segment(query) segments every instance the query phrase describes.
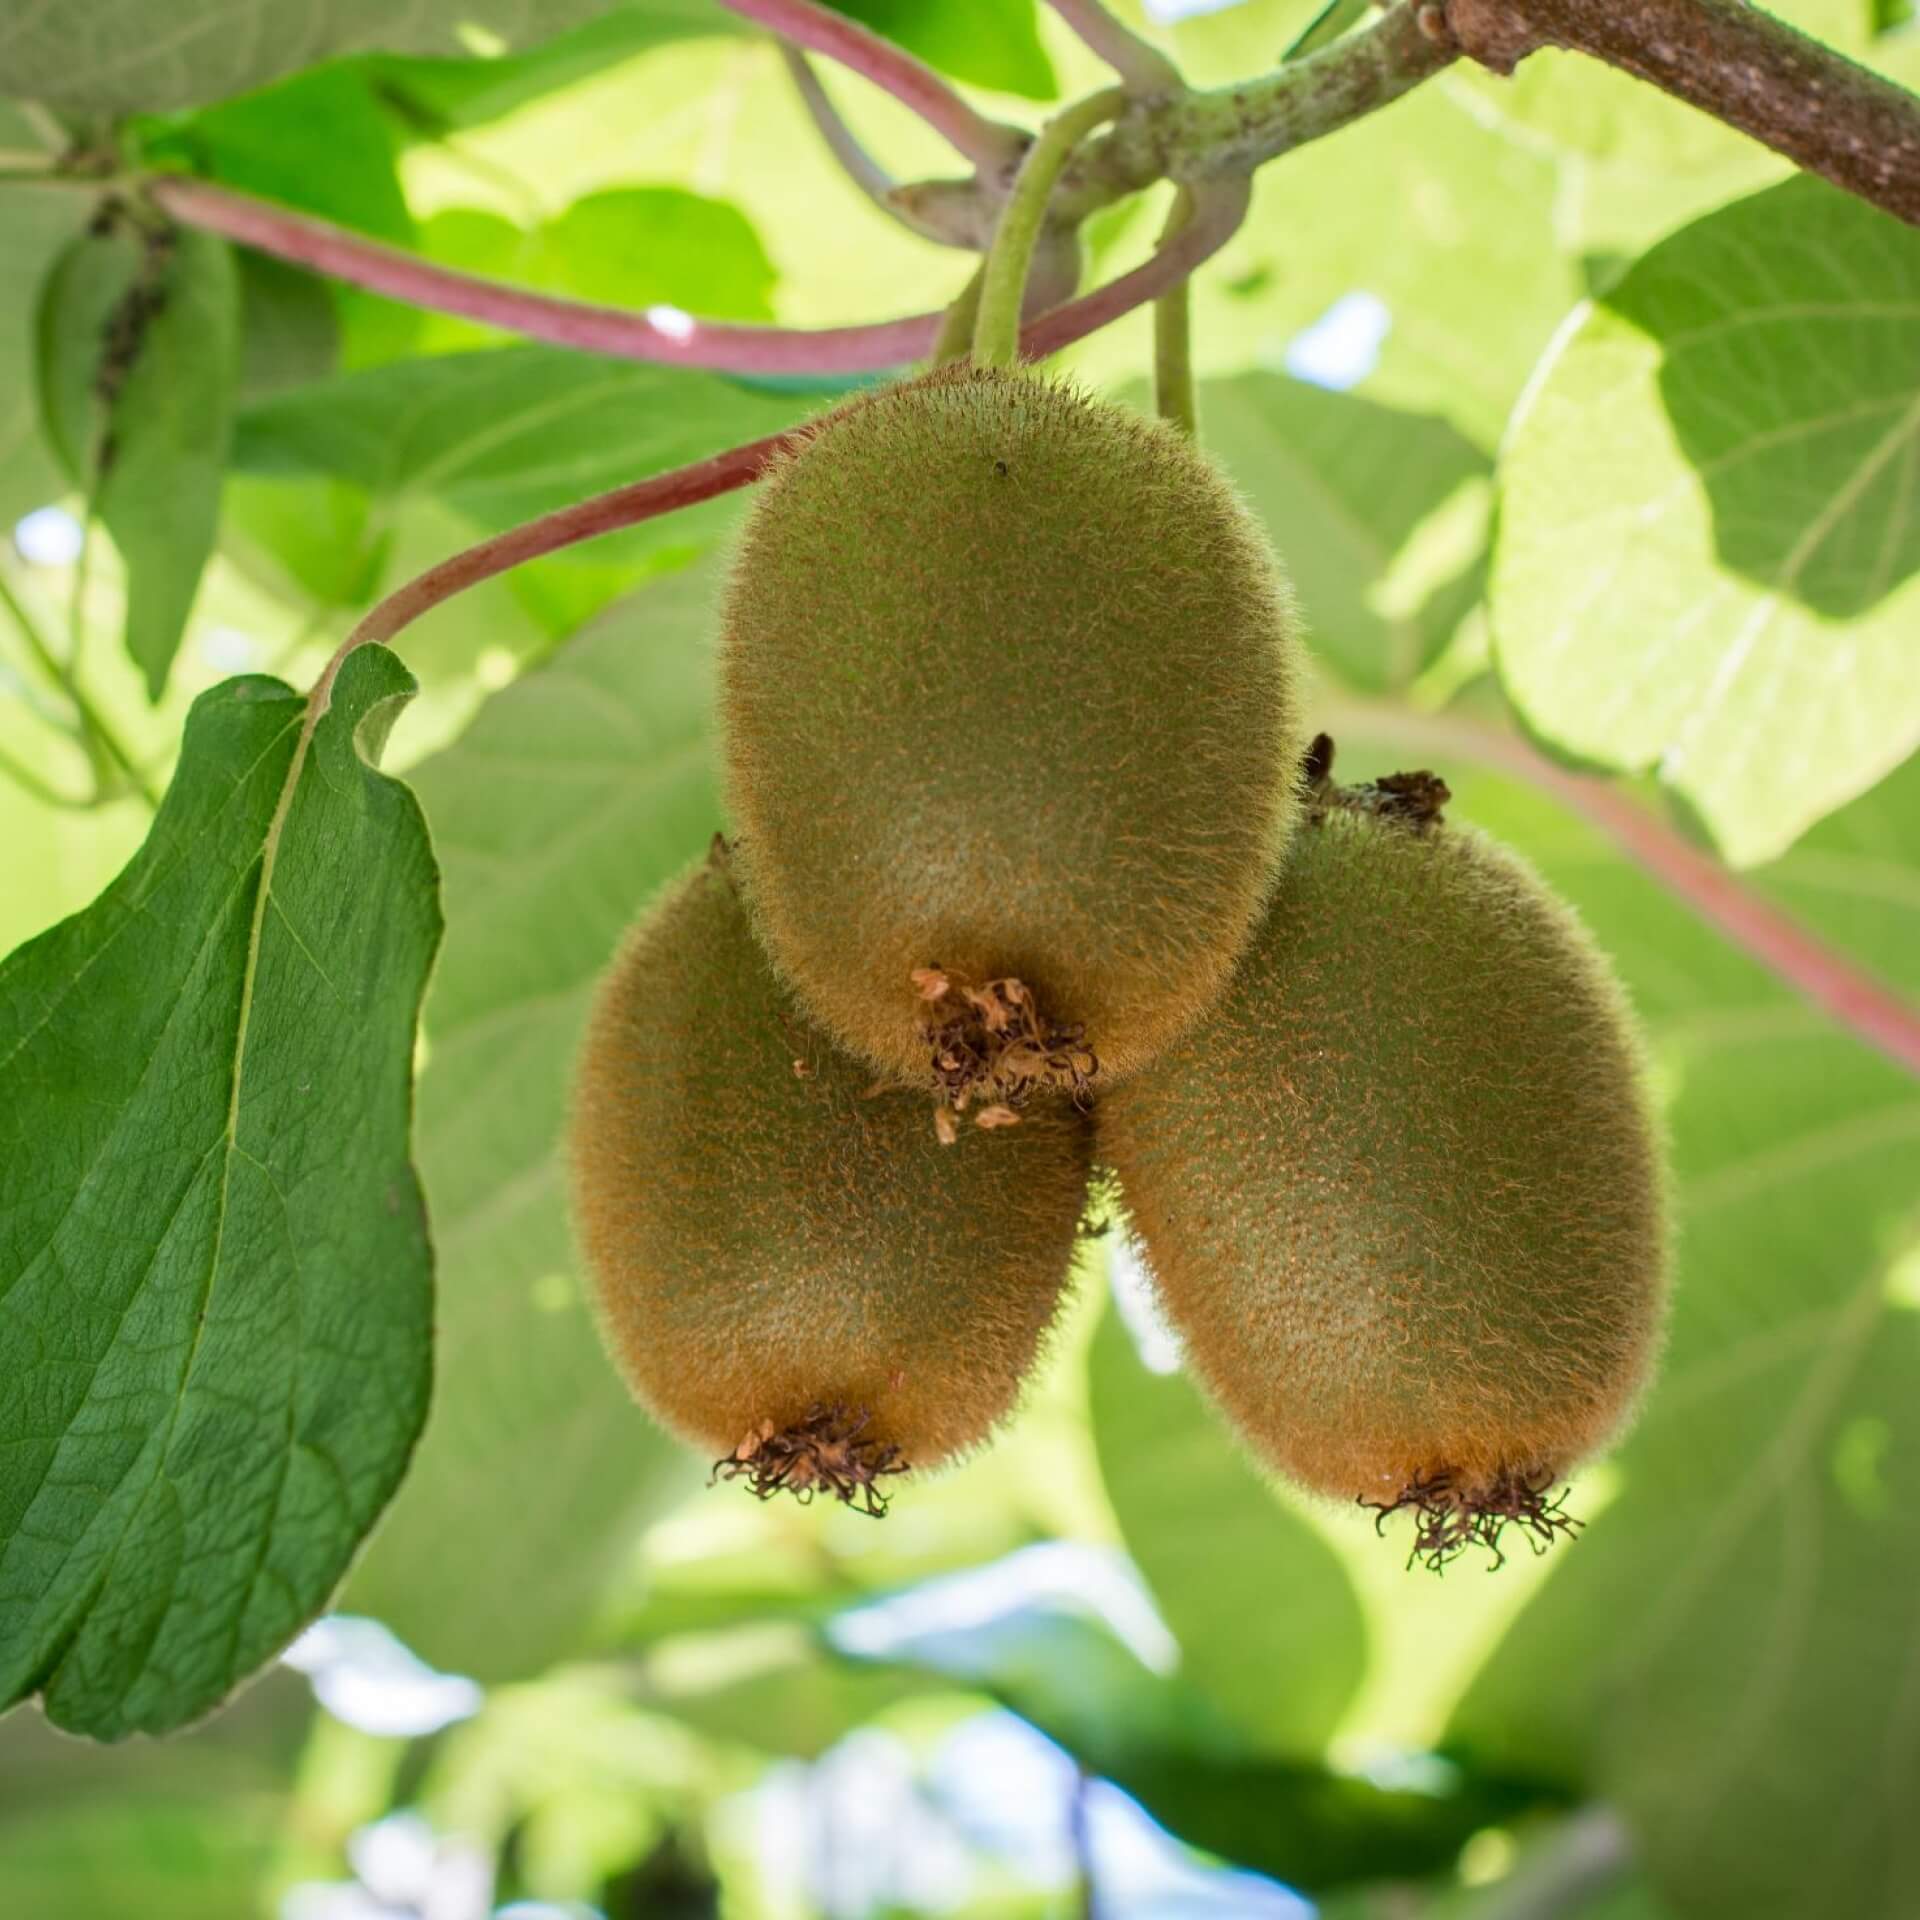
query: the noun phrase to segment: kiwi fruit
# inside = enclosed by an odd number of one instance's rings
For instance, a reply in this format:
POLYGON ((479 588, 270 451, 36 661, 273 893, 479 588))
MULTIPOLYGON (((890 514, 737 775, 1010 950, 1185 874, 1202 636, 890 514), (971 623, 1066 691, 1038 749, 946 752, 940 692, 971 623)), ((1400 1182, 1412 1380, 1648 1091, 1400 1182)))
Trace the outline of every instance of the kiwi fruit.
POLYGON ((914 1095, 881 1088, 805 1019, 762 955, 720 855, 681 879, 637 924, 600 986, 580 1056, 568 1146, 577 1229, 610 1353, 634 1392, 659 1420, 762 1493, 830 1494, 878 1514, 886 1476, 936 1465, 980 1443, 1013 1406, 1064 1291, 1087 1184, 1091 1126, 1065 1102, 960 1154, 944 1153, 914 1095))
POLYGON ((1309 755, 1309 805, 1263 924, 1222 1003, 1166 1058, 1102 1098, 1096 1153, 1116 1171, 1146 1262, 1196 1373, 1257 1456, 1311 1490, 1415 1516, 1415 1554, 1438 1566, 1475 1541, 1494 1551, 1509 1523, 1537 1548, 1574 1526, 1554 1490, 1572 1465, 1616 1434, 1634 1407, 1660 1336, 1667 1264, 1662 1152, 1634 1019, 1607 962, 1574 914, 1519 857, 1478 832, 1444 821, 1445 784, 1424 773, 1338 790, 1324 736, 1309 755))
POLYGON ((1291 599, 1262 533, 1226 480, 1174 428, 1034 374, 956 364, 855 401, 798 436, 768 473, 744 533, 724 603, 720 671, 726 782, 749 909, 775 966, 829 1033, 884 1075, 932 1091, 952 1112, 982 1100, 1003 1113, 1045 1085, 1081 1094, 1143 1066, 1213 1002, 1254 929, 1295 817, 1301 658, 1291 599))

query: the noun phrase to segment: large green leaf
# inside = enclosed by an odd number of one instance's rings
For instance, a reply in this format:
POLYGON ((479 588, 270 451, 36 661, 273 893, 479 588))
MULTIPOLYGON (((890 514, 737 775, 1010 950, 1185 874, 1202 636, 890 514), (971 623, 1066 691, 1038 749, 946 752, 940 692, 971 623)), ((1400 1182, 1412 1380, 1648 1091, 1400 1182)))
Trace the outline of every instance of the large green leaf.
POLYGON ((1442 418, 1402 413, 1355 394, 1332 392, 1275 374, 1250 374, 1202 387, 1202 424, 1208 447, 1227 466, 1264 524, 1293 582, 1311 644, 1345 681, 1371 689, 1403 687, 1440 652, 1479 594, 1485 536, 1484 485, 1491 462, 1442 418))
POLYGON ((413 796, 370 763, 412 681, 386 650, 363 648, 345 662, 329 709, 308 738, 303 700, 262 677, 225 681, 195 704, 174 783, 142 851, 93 906, 29 943, 0 968, 0 1377, 0 1703, 38 1690, 57 1725, 101 1737, 174 1728, 216 1704, 321 1609, 402 1473, 425 1409, 429 1367, 430 1254, 407 1142, 414 1018, 439 929, 433 862, 413 796))
POLYGON ((66 0, 59 6, 10 7, 0 15, 0 67, 10 91, 62 108, 98 113, 168 110, 223 98, 341 53, 376 47, 399 52, 444 53, 472 52, 474 28, 524 47, 611 9, 616 0, 423 0, 400 9, 378 0, 179 0, 159 20, 149 0, 66 0))
MULTIPOLYGON (((1680 1262, 1669 1353, 1637 1431, 1615 1464, 1619 1493, 1557 1561, 1544 1590, 1484 1667, 1456 1720, 1455 1737, 1480 1757, 1578 1782, 1626 1811, 1657 1886, 1681 1915, 1779 1920, 1815 1913, 1890 1920, 1909 1911, 1907 1811, 1899 1784, 1920 1761, 1920 1651, 1913 1597, 1920 1580, 1920 1512, 1903 1492, 1920 1468, 1920 1099, 1911 1080, 1839 1032, 1578 831, 1542 823, 1537 802, 1452 765, 1460 813, 1522 839, 1581 906, 1622 967, 1650 1021, 1677 1164, 1680 1262)), ((1879 943, 1911 992, 1920 985, 1920 798, 1910 784, 1858 830, 1872 860, 1810 847, 1783 863, 1775 883, 1807 900, 1858 888, 1861 925, 1880 915, 1879 943), (1904 876, 1905 900, 1886 895, 1887 876, 1904 876)))
POLYGON ((1820 183, 1799 179, 1709 216, 1652 250, 1564 338, 1517 423, 1504 457, 1491 613, 1503 682, 1531 729, 1566 752, 1615 769, 1654 771, 1699 812, 1730 859, 1747 864, 1777 853, 1820 815, 1867 787, 1920 741, 1920 484, 1920 234, 1820 183))
POLYGON ((707 0, 626 0, 622 5, 524 51, 490 59, 407 57, 379 54, 364 56, 358 63, 410 135, 436 141, 455 131, 499 119, 530 102, 562 90, 656 46, 679 38, 751 32, 751 23, 707 0))
POLYGON ((1309 1756, 1322 1750, 1362 1680, 1368 1662, 1365 1630, 1358 1603, 1336 1556, 1305 1522, 1271 1499, 1191 1384, 1178 1374, 1156 1375, 1144 1367, 1117 1312, 1108 1307, 1089 1357, 1090 1397, 1102 1474, 1127 1544, 1182 1650, 1182 1676, 1210 1696, 1223 1715, 1268 1750, 1309 1756))
POLYGON ((125 646, 144 674, 150 698, 159 699, 214 541, 238 374, 239 294, 231 253, 223 241, 194 231, 179 232, 162 244, 118 224, 88 232, 72 242, 48 278, 38 313, 40 389, 48 437, 119 550, 126 574, 125 646))
POLYGON ((419 1151, 441 1255, 440 1392, 415 1471, 348 1590, 348 1605, 381 1615, 432 1662, 489 1679, 524 1677, 579 1649, 602 1589, 641 1526, 690 1483, 694 1463, 636 1410, 600 1348, 570 1243, 560 1153, 572 1066, 591 991, 624 926, 659 884, 705 846, 720 819, 707 746, 712 569, 703 565, 655 584, 612 611, 491 702, 457 745, 419 766, 415 778, 444 868, 449 934, 426 1014, 430 1053, 420 1089, 419 1151))

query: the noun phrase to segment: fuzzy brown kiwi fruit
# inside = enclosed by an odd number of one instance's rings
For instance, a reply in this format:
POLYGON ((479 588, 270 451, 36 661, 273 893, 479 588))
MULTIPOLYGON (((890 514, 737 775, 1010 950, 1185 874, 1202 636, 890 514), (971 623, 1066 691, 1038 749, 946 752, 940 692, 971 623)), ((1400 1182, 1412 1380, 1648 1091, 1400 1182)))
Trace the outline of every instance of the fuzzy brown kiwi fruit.
POLYGON ((943 1153, 915 1096, 883 1089, 807 1022, 765 962, 722 860, 684 877, 639 921, 600 987, 580 1057, 569 1145, 576 1220, 608 1348, 634 1392, 662 1422, 762 1492, 830 1493, 877 1513, 886 1475, 937 1464, 981 1442, 1013 1406, 1064 1291, 1086 1188, 1091 1125, 1066 1105, 979 1141, 969 1154, 943 1153))
POLYGON ((1401 775, 1366 788, 1334 789, 1325 739, 1310 758, 1311 801, 1264 922, 1227 996, 1183 1044, 1099 1104, 1097 1153, 1117 1171, 1138 1239, 1197 1373, 1258 1456, 1323 1495, 1416 1513, 1415 1553, 1436 1566, 1475 1541, 1494 1550, 1510 1522, 1536 1547, 1572 1526, 1553 1491, 1570 1467, 1614 1436, 1635 1404, 1659 1340, 1667 1264, 1662 1152, 1634 1019, 1609 964, 1575 916, 1516 854, 1440 815, 1447 789, 1430 774, 1401 775))
POLYGON ((974 1099, 1016 1104, 1036 1086, 1115 1081, 1153 1057, 1213 1001, 1252 932, 1295 817, 1300 650, 1290 599, 1262 532, 1218 471, 1171 427, 1034 375, 956 365, 904 383, 831 414, 786 452, 763 483, 725 598, 720 671, 727 785, 750 909, 774 962, 829 1031, 881 1071, 963 1109, 974 1099))

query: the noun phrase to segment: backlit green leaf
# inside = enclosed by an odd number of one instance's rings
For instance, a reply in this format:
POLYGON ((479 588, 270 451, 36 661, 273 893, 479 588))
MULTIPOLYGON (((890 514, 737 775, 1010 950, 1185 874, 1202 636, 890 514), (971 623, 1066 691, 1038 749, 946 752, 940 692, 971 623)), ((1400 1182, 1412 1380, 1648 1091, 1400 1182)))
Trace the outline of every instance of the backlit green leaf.
POLYGON ((1502 462, 1500 527, 1492 583, 1492 621, 1503 684, 1533 731, 1570 755, 1616 769, 1654 772, 1699 812, 1728 858, 1743 865, 1775 855, 1821 815, 1872 784, 1920 740, 1920 233, 1822 184, 1799 179, 1690 225, 1647 255, 1562 340, 1518 421, 1502 462))

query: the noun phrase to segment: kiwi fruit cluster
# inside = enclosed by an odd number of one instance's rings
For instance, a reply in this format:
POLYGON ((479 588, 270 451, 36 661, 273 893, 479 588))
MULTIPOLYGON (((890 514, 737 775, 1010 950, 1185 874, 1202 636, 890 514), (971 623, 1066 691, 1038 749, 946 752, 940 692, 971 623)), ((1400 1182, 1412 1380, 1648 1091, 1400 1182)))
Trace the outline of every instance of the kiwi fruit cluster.
POLYGON ((1114 1184, 1196 1375, 1258 1458, 1318 1493, 1416 1514, 1415 1552, 1436 1564, 1516 1523, 1535 1545, 1572 1526, 1553 1489, 1629 1415, 1658 1337, 1666 1261, 1659 1149, 1631 1012, 1592 940, 1517 857, 1444 817, 1445 787, 1428 773, 1339 788, 1324 737, 1302 751, 1303 651, 1289 590, 1261 531, 1231 487, 1181 432, 1032 373, 960 364, 857 398, 796 435, 761 486, 721 608, 720 701, 726 794, 736 834, 643 914, 601 984, 580 1060, 570 1147, 576 1220, 611 1355, 652 1413, 759 1494, 829 1495, 877 1515, 895 1478, 979 1446, 1016 1404, 1064 1296, 1090 1193, 1114 1184))

